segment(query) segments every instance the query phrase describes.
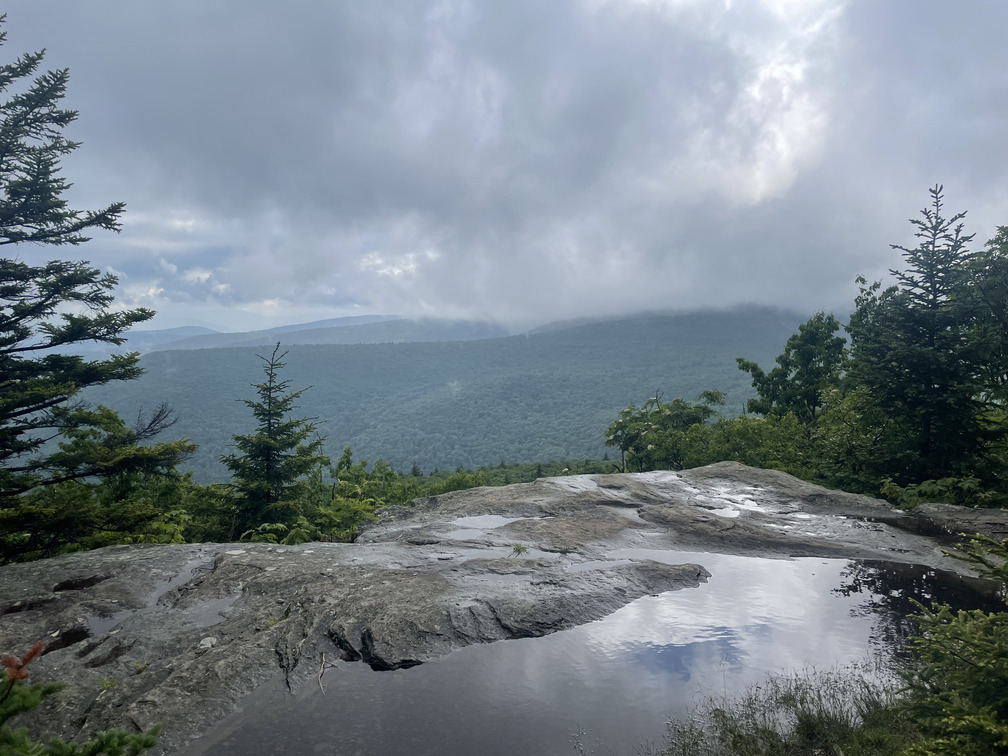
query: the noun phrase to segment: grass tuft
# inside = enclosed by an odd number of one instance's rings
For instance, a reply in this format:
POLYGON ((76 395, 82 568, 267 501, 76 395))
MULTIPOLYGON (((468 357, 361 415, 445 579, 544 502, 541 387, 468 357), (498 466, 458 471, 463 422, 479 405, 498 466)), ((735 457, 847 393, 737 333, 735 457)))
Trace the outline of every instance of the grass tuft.
POLYGON ((900 683, 895 675, 875 664, 859 664, 825 672, 808 669, 797 673, 769 675, 763 682, 750 686, 734 698, 708 697, 686 718, 669 720, 663 743, 658 747, 646 747, 640 752, 645 756, 823 756, 827 754, 849 756, 887 756, 900 751, 920 736, 915 727, 899 709, 900 683))

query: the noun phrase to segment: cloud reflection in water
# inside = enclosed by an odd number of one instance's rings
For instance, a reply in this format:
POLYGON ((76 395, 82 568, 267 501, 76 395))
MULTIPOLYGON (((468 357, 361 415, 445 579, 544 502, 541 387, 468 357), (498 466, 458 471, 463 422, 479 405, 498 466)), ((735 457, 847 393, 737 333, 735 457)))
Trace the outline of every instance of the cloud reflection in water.
MULTIPOLYGON (((617 753, 630 751, 644 740, 659 740, 668 715, 687 711, 699 695, 728 693, 771 672, 814 665, 822 669, 858 660, 872 651, 872 628, 878 616, 859 610, 866 597, 837 591, 849 562, 823 559, 774 560, 681 552, 668 558, 702 564, 713 574, 706 585, 637 600, 602 620, 541 638, 506 641, 464 648, 435 661, 397 672, 374 672, 361 663, 342 663, 328 675, 325 697, 312 681, 293 697, 261 692, 254 695, 243 713, 222 724, 218 735, 200 740, 188 754, 289 753, 325 752, 402 754, 485 753, 571 754, 570 734, 581 727, 617 753)), ((624 552, 612 553, 612 559, 640 558, 624 552)))

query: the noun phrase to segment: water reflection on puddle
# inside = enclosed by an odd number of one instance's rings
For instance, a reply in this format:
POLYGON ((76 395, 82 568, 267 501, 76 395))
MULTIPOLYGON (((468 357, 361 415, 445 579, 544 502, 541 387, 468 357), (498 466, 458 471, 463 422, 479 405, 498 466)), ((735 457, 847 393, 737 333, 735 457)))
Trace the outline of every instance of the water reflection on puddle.
POLYGON ((438 534, 451 540, 466 541, 472 541, 486 537, 488 531, 525 519, 521 517, 506 517, 498 515, 476 515, 456 518, 449 523, 457 529, 438 534))
MULTIPOLYGON (((292 696, 262 689, 249 699, 245 711, 222 724, 219 735, 198 740, 186 754, 311 753, 368 754, 572 754, 571 734, 581 727, 602 742, 599 753, 630 753, 645 740, 659 741, 668 714, 686 712, 699 694, 731 691, 772 671, 814 665, 822 669, 860 659, 872 651, 873 626, 892 624, 887 602, 879 594, 893 594, 893 584, 878 577, 884 566, 866 567, 840 559, 775 560, 681 553, 661 558, 703 564, 713 575, 705 586, 639 599, 603 620, 541 638, 506 641, 464 648, 433 662, 394 672, 375 672, 362 663, 343 663, 325 673, 326 696, 313 680, 292 696)), ((904 566, 901 584, 917 590, 934 582, 934 572, 904 566)), ((613 562, 652 557, 633 549, 607 555, 613 562)))

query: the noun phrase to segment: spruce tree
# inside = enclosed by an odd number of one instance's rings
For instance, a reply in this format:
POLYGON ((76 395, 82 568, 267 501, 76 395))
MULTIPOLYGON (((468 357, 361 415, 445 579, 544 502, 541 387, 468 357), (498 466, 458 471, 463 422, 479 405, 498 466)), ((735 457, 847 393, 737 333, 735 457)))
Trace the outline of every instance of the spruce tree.
POLYGON ((292 419, 289 414, 297 408, 296 401, 308 388, 291 392, 290 381, 278 378, 288 352, 281 353, 278 342, 270 357, 255 355, 264 362, 265 381, 254 385, 259 400, 247 399, 240 400, 250 408, 258 424, 253 434, 233 435, 235 453, 220 456, 220 460, 232 473, 232 485, 238 497, 235 532, 239 535, 266 522, 277 522, 289 525, 297 519, 299 499, 303 493, 305 478, 314 468, 331 463, 321 452, 324 439, 317 434, 317 427, 311 418, 292 419))
POLYGON ((945 218, 941 185, 930 189, 931 205, 910 221, 915 226, 915 247, 892 246, 903 254, 905 269, 890 271, 897 283, 887 288, 858 279, 862 288, 847 330, 851 340, 851 375, 855 384, 865 387, 905 440, 907 467, 890 472, 899 483, 970 474, 990 441, 1004 430, 986 425, 983 378, 986 359, 983 340, 977 338, 977 313, 970 273, 973 257, 967 247, 974 237, 963 232, 962 213, 945 218))
MULTIPOLYGON (((88 359, 71 353, 73 345, 95 341, 117 347, 125 341, 123 331, 154 316, 149 309, 116 310, 112 308, 117 279, 82 261, 53 260, 34 265, 10 253, 0 258, 0 522, 0 537, 19 526, 20 494, 39 486, 134 471, 156 471, 170 468, 195 448, 185 442, 140 446, 171 423, 171 414, 161 409, 131 429, 105 408, 90 409, 75 398, 83 388, 116 380, 127 380, 140 375, 137 353, 111 355, 108 359, 88 359), (55 452, 48 442, 63 438, 62 448, 55 452)), ((60 174, 60 159, 80 146, 62 133, 77 117, 76 111, 60 108, 69 77, 67 69, 39 73, 44 51, 25 54, 0 69, 0 172, 0 245, 81 245, 93 230, 119 231, 124 202, 115 202, 100 210, 72 210, 62 195, 71 186, 60 174)), ((0 30, 0 45, 6 40, 6 32, 0 30)))

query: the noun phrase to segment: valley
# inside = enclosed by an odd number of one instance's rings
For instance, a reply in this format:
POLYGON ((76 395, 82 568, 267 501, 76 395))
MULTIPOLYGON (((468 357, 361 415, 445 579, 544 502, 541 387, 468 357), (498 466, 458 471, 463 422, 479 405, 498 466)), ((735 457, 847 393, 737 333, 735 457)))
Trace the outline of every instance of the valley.
MULTIPOLYGON (((409 471, 414 463, 424 472, 496 464, 604 457, 605 430, 624 406, 642 403, 659 391, 668 399, 678 396, 691 400, 708 387, 727 392, 726 415, 737 415, 752 392, 749 376, 738 370, 734 358, 741 356, 769 365, 804 316, 768 308, 744 307, 731 310, 636 315, 624 318, 556 324, 526 334, 486 339, 344 344, 290 344, 281 377, 295 389, 310 387, 299 400, 298 416, 314 417, 326 441, 326 451, 335 459, 348 444, 358 459, 386 459, 396 470, 409 471)), ((232 434, 248 432, 253 426, 251 414, 241 400, 252 396, 251 384, 261 381, 261 362, 255 357, 279 340, 286 349, 288 333, 260 332, 260 343, 239 347, 154 351, 141 357, 145 374, 137 380, 92 388, 83 394, 88 401, 111 406, 128 419, 165 401, 177 412, 179 422, 169 431, 172 437, 188 437, 201 448, 183 467, 204 483, 228 478, 217 456, 228 452, 232 434)), ((389 322, 347 326, 352 330, 372 327, 425 337, 416 324, 389 322)), ((454 333, 473 333, 473 329, 455 325, 454 333)))

